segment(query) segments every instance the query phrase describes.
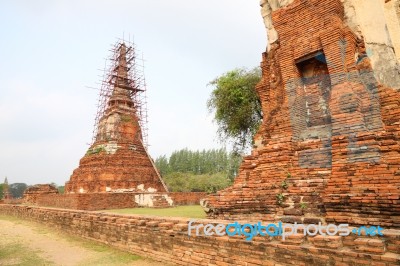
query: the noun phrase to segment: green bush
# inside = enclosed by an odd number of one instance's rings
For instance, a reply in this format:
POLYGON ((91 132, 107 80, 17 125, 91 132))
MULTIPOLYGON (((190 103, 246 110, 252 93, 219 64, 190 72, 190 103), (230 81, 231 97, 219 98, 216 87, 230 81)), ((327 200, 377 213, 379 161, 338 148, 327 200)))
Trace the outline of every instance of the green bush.
POLYGON ((169 174, 165 175, 163 179, 171 192, 202 192, 213 193, 217 191, 225 188, 231 185, 232 181, 227 177, 225 173, 207 174, 200 175, 196 175, 188 173, 182 173, 176 172, 169 174))

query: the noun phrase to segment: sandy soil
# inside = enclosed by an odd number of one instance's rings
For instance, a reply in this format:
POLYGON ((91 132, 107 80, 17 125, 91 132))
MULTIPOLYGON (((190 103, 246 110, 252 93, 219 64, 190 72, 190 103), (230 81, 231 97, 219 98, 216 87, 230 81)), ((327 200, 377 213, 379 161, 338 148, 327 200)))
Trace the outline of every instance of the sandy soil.
MULTIPOLYGON (((45 264, 66 265, 96 265, 102 262, 103 257, 109 258, 112 254, 107 247, 105 251, 97 251, 81 245, 78 241, 72 241, 68 239, 66 235, 61 234, 46 227, 30 222, 24 221, 2 220, 0 217, 0 230, 1 242, 0 249, 17 242, 23 246, 21 252, 33 252, 40 257, 49 262, 45 264)), ((166 264, 160 263, 145 259, 140 259, 126 263, 122 263, 114 260, 111 265, 129 265, 152 266, 160 266, 166 264)), ((0 257, 0 265, 19 265, 18 259, 7 257, 0 257)), ((109 262, 104 262, 104 264, 109 264, 109 262)))

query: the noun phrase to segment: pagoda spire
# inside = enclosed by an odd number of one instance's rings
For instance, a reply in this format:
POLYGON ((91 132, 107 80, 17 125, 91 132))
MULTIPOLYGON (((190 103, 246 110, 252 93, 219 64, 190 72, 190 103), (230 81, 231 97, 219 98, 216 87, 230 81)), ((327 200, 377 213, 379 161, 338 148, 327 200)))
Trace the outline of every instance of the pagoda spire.
POLYGON ((116 67, 115 66, 114 72, 111 78, 111 84, 114 86, 112 96, 126 96, 130 98, 129 95, 129 91, 133 89, 131 87, 130 85, 131 81, 128 76, 127 55, 127 48, 124 42, 118 47, 118 55, 116 67))
POLYGON ((134 105, 133 101, 131 97, 131 92, 135 90, 132 85, 134 81, 130 79, 128 74, 129 68, 127 61, 127 53, 129 48, 126 47, 125 43, 120 43, 116 51, 117 57, 115 66, 110 76, 109 82, 112 87, 112 92, 110 98, 108 102, 108 111, 116 110, 115 109, 116 106, 121 112, 121 109, 125 110, 125 112, 128 108, 130 112, 134 111, 134 105))
POLYGON ((129 71, 132 66, 133 58, 132 52, 133 46, 126 46, 123 42, 116 45, 114 49, 114 54, 112 58, 113 66, 110 73, 109 73, 107 82, 109 86, 108 96, 109 98, 104 113, 100 115, 95 142, 114 141, 137 142, 143 141, 142 132, 137 112, 138 104, 132 97, 143 90, 138 89, 136 85, 137 78, 131 73, 129 71))
POLYGON ((3 185, 3 198, 6 199, 11 199, 12 197, 12 196, 9 190, 9 186, 7 177, 5 177, 3 185))

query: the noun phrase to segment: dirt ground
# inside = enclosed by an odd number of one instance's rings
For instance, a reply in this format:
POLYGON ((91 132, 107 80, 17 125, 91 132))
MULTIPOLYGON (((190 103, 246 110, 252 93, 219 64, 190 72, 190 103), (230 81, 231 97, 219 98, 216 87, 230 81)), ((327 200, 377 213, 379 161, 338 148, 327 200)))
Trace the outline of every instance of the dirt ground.
POLYGON ((108 246, 69 235, 39 224, 10 217, 4 216, 0 216, 0 265, 100 265, 115 265, 160 266, 165 264, 142 258, 136 255, 114 249, 108 246))

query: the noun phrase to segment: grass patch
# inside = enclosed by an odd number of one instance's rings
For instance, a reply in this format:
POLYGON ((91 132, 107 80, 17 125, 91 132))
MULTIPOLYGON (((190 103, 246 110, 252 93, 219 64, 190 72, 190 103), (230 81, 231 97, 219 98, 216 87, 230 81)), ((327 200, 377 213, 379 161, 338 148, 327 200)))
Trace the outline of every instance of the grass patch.
POLYGON ((129 264, 142 259, 142 257, 127 252, 121 251, 109 246, 102 244, 95 243, 91 241, 87 240, 83 240, 80 238, 76 238, 73 242, 78 244, 83 247, 99 254, 94 258, 90 258, 79 264, 83 266, 90 265, 129 265, 129 264))
POLYGON ((55 264, 41 257, 40 256, 41 251, 34 250, 16 241, 12 241, 14 242, 2 243, 0 245, 0 265, 20 265, 24 266, 45 265, 53 265, 55 264))
MULTIPOLYGON (((70 243, 84 248, 84 249, 92 251, 98 254, 93 258, 89 258, 77 265, 85 266, 110 265, 116 266, 123 265, 128 265, 135 262, 143 260, 143 258, 137 255, 126 252, 115 248, 106 244, 100 243, 87 239, 82 238, 77 236, 67 234, 58 231, 57 234, 70 243)), ((150 258, 146 260, 151 261, 150 258)))
POLYGON ((21 224, 22 222, 22 220, 16 217, 12 216, 4 215, 0 215, 0 220, 3 220, 12 222, 16 224, 21 224))
POLYGON ((140 208, 122 209, 106 210, 106 212, 116 213, 123 214, 135 214, 148 215, 159 216, 174 217, 197 218, 206 218, 206 215, 200 205, 189 205, 187 206, 180 206, 169 208, 140 208))
POLYGON ((88 259, 85 261, 77 265, 84 266, 110 265, 116 266, 119 265, 128 265, 141 259, 140 257, 126 253, 121 252, 119 253, 115 252, 111 253, 111 255, 108 251, 106 254, 101 254, 103 255, 94 259, 88 259))
POLYGON ((72 235, 68 235, 58 232, 63 235, 61 236, 66 239, 68 242, 79 245, 80 246, 92 251, 99 252, 118 253, 118 255, 129 255, 129 257, 131 257, 136 260, 141 258, 140 256, 121 251, 105 244, 96 242, 76 236, 72 235))

